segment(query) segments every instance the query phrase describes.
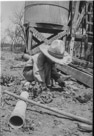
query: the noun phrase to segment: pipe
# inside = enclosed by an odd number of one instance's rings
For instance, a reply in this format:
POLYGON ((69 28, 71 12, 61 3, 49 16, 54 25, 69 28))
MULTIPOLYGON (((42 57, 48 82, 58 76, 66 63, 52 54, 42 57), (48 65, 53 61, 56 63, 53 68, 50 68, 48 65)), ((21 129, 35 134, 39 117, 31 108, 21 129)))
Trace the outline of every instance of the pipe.
MULTIPOLYGON (((22 127, 25 122, 25 114, 26 108, 27 106, 25 101, 21 100, 19 100, 16 105, 9 119, 9 124, 12 128, 17 129, 22 127)), ((28 92, 24 91, 23 91, 20 96, 21 97, 25 98, 25 99, 29 97, 29 96, 28 92)))

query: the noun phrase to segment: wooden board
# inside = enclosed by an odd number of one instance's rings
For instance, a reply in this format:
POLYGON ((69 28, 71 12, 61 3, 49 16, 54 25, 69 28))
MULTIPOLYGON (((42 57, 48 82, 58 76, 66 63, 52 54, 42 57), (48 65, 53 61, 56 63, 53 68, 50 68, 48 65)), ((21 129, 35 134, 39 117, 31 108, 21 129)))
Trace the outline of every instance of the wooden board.
POLYGON ((90 73, 88 69, 84 69, 84 68, 78 65, 69 64, 69 66, 70 66, 79 70, 83 72, 88 74, 93 75, 93 71, 94 70, 90 69, 91 71, 90 73))
POLYGON ((88 64, 87 68, 88 67, 93 68, 93 63, 85 61, 86 60, 82 60, 75 57, 71 58, 73 59, 73 63, 76 64, 86 66, 87 62, 88 64))
POLYGON ((57 64, 56 66, 57 68, 58 69, 63 72, 71 75, 76 79, 81 82, 87 86, 91 88, 93 88, 93 76, 83 72, 72 67, 68 66, 62 66, 57 64))

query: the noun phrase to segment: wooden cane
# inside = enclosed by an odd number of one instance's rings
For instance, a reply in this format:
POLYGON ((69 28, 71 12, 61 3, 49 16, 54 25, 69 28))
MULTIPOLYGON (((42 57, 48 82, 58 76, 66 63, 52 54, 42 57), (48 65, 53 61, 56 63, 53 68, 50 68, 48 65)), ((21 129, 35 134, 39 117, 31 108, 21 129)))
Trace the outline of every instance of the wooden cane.
POLYGON ((92 132, 93 130, 93 126, 91 125, 80 123, 79 122, 78 127, 81 131, 88 132, 92 132))

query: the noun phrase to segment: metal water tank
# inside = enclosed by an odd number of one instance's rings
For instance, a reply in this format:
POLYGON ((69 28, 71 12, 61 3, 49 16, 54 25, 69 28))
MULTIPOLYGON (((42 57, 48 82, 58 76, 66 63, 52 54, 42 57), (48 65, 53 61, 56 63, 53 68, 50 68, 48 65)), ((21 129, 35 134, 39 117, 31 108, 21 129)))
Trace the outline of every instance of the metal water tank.
POLYGON ((47 24, 56 25, 60 25, 62 26, 67 24, 68 22, 69 6, 69 1, 26 1, 25 4, 24 20, 24 24, 29 23, 31 24, 29 25, 36 26, 38 25, 36 24, 47 24))

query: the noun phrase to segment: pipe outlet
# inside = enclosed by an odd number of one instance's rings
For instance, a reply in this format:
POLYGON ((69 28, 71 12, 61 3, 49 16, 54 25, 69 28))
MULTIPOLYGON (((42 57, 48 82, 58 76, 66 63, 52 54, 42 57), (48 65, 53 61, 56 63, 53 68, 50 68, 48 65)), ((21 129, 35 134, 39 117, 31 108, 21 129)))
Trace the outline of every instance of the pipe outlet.
MULTIPOLYGON (((26 102, 22 101, 23 100, 19 100, 16 105, 9 119, 9 124, 12 128, 17 129, 22 127, 25 122, 25 113, 27 105, 26 102)), ((20 96, 27 99, 29 97, 29 93, 25 91, 23 91, 20 96)))

